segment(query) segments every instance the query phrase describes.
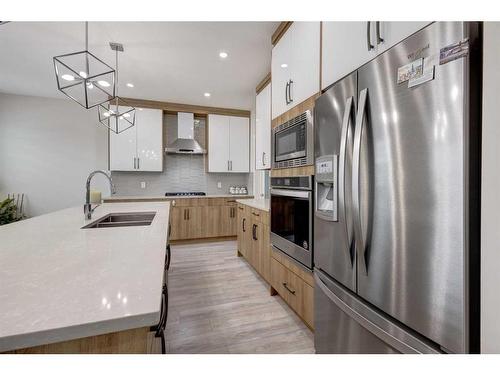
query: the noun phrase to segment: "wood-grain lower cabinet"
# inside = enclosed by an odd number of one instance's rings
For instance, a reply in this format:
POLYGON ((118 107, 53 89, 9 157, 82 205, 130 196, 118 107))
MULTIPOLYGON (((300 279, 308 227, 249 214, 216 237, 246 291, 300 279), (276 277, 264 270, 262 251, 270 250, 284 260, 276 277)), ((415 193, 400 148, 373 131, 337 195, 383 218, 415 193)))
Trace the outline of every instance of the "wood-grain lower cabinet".
POLYGON ((170 217, 171 232, 170 237, 171 240, 182 240, 221 237, 232 237, 237 235, 238 222, 236 201, 234 199, 218 198, 201 198, 199 199, 179 199, 172 202, 170 217))
POLYGON ((240 204, 238 206, 238 251, 259 274, 269 283, 271 282, 270 269, 271 256, 270 247, 270 238, 269 213, 265 211, 260 210, 240 204))
POLYGON ((237 211, 237 223, 238 227, 237 230, 237 241, 238 251, 242 256, 247 257, 249 254, 249 246, 251 246, 251 226, 247 211, 245 206, 241 204, 238 204, 237 211))
POLYGON ((286 302, 303 320, 310 328, 314 328, 313 314, 314 300, 314 288, 296 274, 272 257, 271 264, 271 285, 286 302))

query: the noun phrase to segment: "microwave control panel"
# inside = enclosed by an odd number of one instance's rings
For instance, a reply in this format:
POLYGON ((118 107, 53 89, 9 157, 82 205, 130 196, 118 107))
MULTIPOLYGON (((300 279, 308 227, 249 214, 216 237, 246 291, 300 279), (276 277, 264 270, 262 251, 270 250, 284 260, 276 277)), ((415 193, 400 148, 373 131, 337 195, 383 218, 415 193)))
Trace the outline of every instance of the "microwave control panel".
POLYGON ((337 178, 338 162, 338 155, 328 155, 316 158, 315 167, 316 192, 315 207, 317 216, 323 219, 331 221, 338 221, 338 182, 337 178))

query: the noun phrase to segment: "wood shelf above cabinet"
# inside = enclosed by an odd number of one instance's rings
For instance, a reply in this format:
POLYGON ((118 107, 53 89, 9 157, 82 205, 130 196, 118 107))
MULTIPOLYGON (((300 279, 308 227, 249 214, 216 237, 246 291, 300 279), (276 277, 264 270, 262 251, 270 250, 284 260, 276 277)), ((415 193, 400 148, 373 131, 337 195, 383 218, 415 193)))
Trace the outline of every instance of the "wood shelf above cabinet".
POLYGON ((205 116, 211 114, 215 114, 250 118, 251 113, 249 110, 215 107, 203 106, 159 101, 130 98, 123 98, 126 103, 135 107, 146 108, 160 109, 166 112, 176 113, 179 112, 187 112, 205 116))
POLYGON ((256 87, 256 94, 259 94, 270 82, 271 84, 271 72, 269 72, 256 87))
POLYGON ((278 26, 272 35, 271 40, 272 46, 276 45, 281 38, 292 24, 294 22, 292 21, 282 21, 278 26))

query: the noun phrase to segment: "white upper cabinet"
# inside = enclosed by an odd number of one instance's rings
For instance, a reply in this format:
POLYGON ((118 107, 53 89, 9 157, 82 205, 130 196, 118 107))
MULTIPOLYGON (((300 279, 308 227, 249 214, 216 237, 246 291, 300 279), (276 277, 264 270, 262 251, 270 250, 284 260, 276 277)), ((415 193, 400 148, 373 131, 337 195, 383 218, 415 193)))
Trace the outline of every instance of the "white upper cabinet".
POLYGON ((299 104, 319 91, 320 43, 320 22, 294 22, 274 47, 272 51, 272 119, 287 111, 293 107, 299 104))
POLYGON ((256 97, 256 126, 255 155, 255 168, 258 170, 267 169, 271 168, 271 88, 271 84, 269 83, 256 97))
MULTIPOLYGON (((376 56, 376 44, 373 37, 369 42, 368 35, 368 22, 323 22, 322 29, 322 81, 321 88, 323 89, 347 75, 376 56)), ((372 35, 375 36, 374 21, 369 26, 372 35)))
POLYGON ((426 26, 432 22, 425 21, 423 22, 379 22, 379 35, 382 40, 378 45, 378 53, 381 53, 386 50, 395 45, 409 36, 418 31, 426 26))
POLYGON ((110 169, 113 171, 157 171, 161 172, 163 168, 163 114, 162 110, 152 109, 140 109, 136 108, 135 126, 118 134, 110 132, 110 169))
POLYGON ((292 35, 289 29, 282 37, 272 50, 271 76, 272 82, 272 119, 287 111, 289 102, 288 95, 288 89, 290 78, 292 75, 292 64, 291 57, 292 45, 291 41, 292 35))
POLYGON ((218 172, 249 173, 249 119, 241 117, 218 115, 208 115, 208 172, 218 172))
POLYGON ((230 120, 229 116, 215 115, 208 115, 208 166, 209 172, 229 172, 229 166, 230 154, 229 151, 229 132, 230 120))
POLYGON ((229 138, 230 162, 230 172, 244 172, 249 173, 249 118, 231 116, 230 119, 229 138))
POLYGON ((355 70, 378 55, 425 26, 431 22, 323 22, 322 29, 322 76, 321 89, 324 89, 355 70))
POLYGON ((143 171, 157 171, 161 172, 163 169, 163 138, 162 134, 163 124, 163 114, 162 110, 150 109, 144 109, 136 111, 137 120, 139 120, 137 128, 137 155, 138 159, 137 164, 137 169, 143 171))

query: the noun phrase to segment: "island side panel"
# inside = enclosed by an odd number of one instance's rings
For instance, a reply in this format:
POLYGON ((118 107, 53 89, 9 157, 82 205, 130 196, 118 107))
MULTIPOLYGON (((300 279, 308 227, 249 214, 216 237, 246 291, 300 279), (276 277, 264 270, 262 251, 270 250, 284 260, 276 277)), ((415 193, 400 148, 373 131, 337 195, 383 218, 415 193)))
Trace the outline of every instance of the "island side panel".
POLYGON ((156 352, 157 345, 154 345, 154 334, 149 334, 149 327, 144 327, 123 331, 77 339, 55 343, 19 349, 3 353, 6 354, 146 354, 156 352))

